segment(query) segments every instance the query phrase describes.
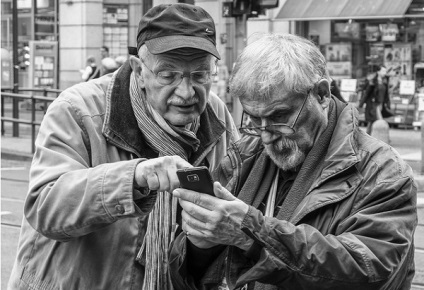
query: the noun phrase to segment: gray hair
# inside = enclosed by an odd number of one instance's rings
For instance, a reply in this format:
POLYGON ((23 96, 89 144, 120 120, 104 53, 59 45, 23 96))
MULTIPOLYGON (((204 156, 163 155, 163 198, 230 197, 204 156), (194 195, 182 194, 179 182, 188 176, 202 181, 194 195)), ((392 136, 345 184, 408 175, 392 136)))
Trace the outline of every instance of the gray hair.
POLYGON ((265 34, 247 46, 239 56, 236 62, 230 81, 230 91, 233 97, 240 98, 261 98, 266 99, 272 96, 275 91, 280 90, 288 92, 305 93, 312 89, 315 83, 324 78, 331 82, 326 67, 326 60, 316 45, 310 41, 302 37, 289 34, 276 34, 265 34))

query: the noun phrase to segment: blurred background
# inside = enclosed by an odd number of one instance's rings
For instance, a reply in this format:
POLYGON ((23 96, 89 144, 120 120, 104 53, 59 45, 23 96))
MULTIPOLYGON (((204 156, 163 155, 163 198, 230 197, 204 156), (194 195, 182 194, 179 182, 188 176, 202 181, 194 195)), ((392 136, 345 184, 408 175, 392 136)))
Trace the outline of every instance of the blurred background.
MULTIPOLYGON (((222 64, 229 73, 237 56, 254 33, 281 32, 297 34, 313 40, 327 58, 330 75, 339 86, 345 99, 351 102, 357 102, 363 89, 364 82, 373 72, 373 64, 384 64, 390 71, 390 99, 395 115, 387 120, 391 125, 421 126, 420 106, 424 106, 420 93, 424 93, 424 0, 213 0, 58 0, 1 0, 1 90, 24 88, 44 88, 62 90, 81 81, 81 70, 85 68, 88 57, 93 57, 99 67, 106 56, 117 67, 128 58, 128 46, 135 46, 139 17, 153 6, 164 3, 184 2, 201 6, 211 14, 215 21, 217 29, 217 45, 222 58, 222 64), (104 52, 103 46, 108 48, 109 52, 104 52)), ((237 122, 240 117, 238 103, 229 105, 237 122)), ((216 92, 220 90, 217 77, 213 88, 216 92)), ((226 95, 227 103, 232 103, 231 97, 226 95)))

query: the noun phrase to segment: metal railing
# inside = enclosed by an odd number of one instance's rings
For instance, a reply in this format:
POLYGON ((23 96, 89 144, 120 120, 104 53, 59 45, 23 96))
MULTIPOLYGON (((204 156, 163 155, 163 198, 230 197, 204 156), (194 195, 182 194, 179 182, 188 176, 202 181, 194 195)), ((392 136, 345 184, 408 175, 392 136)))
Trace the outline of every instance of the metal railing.
POLYGON ((36 117, 37 111, 46 111, 49 104, 55 100, 58 95, 62 92, 61 90, 44 88, 19 88, 19 92, 31 92, 32 94, 13 93, 11 88, 1 88, 1 134, 4 135, 5 131, 4 122, 12 122, 14 138, 19 136, 19 124, 22 124, 31 126, 31 153, 35 153, 35 147, 36 129, 41 123, 41 121, 37 121, 36 117), (30 119, 25 119, 19 118, 20 105, 19 103, 23 100, 28 100, 31 107, 25 110, 30 110, 30 119), (5 104, 7 99, 12 99, 12 117, 5 117, 5 104), (55 97, 50 97, 53 93, 55 97), (43 104, 38 106, 37 104, 43 104))

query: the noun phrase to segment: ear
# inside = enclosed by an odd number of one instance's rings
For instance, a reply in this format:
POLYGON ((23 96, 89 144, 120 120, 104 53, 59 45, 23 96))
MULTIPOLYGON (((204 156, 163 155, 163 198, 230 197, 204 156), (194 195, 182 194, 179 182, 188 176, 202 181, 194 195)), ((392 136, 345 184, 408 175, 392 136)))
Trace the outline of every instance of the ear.
POLYGON ((329 106, 331 98, 330 84, 328 80, 326 79, 321 79, 316 85, 317 98, 322 107, 325 108, 329 106))
POLYGON ((143 68, 141 60, 136 56, 132 55, 131 55, 129 59, 129 62, 132 69, 135 74, 136 79, 140 82, 140 84, 144 89, 144 80, 142 72, 143 68))

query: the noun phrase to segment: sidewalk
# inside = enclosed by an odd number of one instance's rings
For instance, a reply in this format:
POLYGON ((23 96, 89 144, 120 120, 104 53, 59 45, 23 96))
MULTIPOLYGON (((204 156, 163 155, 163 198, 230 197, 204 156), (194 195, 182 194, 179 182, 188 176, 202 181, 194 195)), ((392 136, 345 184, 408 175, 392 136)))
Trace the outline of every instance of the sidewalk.
POLYGON ((1 136, 1 159, 7 159, 23 161, 31 161, 33 155, 31 152, 31 137, 27 135, 21 137, 17 137, 1 136))

